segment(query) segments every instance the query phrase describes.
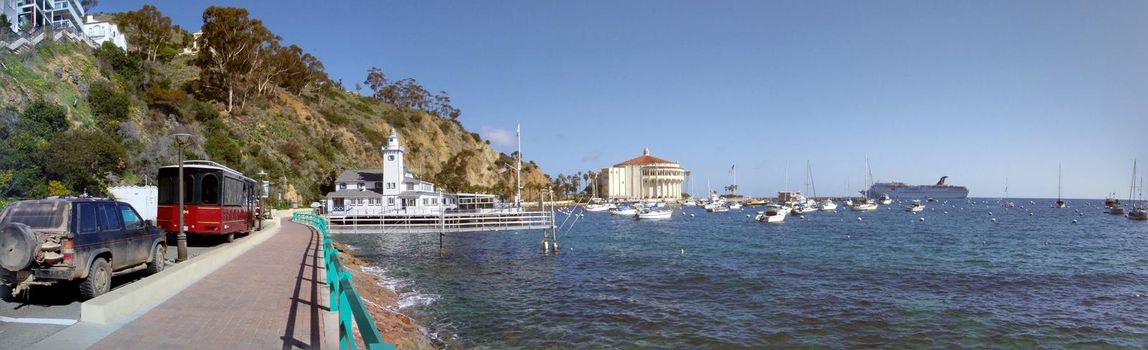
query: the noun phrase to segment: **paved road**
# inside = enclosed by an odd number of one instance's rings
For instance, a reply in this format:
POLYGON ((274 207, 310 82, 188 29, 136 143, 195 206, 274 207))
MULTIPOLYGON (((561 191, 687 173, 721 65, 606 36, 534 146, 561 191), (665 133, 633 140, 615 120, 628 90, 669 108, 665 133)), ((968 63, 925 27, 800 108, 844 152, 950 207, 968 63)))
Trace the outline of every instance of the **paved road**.
MULTIPOLYGON (((50 336, 80 319, 80 301, 75 283, 48 287, 34 287, 29 292, 28 298, 13 299, 7 287, 0 286, 0 349, 20 349, 50 336)), ((223 239, 200 238, 192 237, 188 243, 188 254, 190 259, 225 245, 223 239)), ((148 276, 144 270, 113 277, 113 290, 148 276)), ((174 235, 169 235, 170 245, 167 254, 167 263, 169 267, 173 265, 177 255, 174 235)), ((236 238, 236 243, 250 238, 245 236, 236 238)))

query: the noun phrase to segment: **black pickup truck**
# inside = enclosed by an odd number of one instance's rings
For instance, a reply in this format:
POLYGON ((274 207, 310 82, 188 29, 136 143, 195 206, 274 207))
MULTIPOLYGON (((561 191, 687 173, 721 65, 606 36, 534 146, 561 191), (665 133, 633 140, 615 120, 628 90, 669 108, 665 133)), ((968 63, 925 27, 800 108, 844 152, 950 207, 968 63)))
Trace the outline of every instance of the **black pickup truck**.
POLYGON ((80 198, 52 198, 41 200, 28 200, 11 203, 0 214, 0 280, 12 289, 12 295, 19 295, 32 285, 54 285, 77 281, 81 297, 89 299, 107 292, 110 288, 113 272, 147 269, 151 273, 158 273, 165 267, 166 235, 149 221, 143 220, 135 209, 127 203, 104 199, 80 198))

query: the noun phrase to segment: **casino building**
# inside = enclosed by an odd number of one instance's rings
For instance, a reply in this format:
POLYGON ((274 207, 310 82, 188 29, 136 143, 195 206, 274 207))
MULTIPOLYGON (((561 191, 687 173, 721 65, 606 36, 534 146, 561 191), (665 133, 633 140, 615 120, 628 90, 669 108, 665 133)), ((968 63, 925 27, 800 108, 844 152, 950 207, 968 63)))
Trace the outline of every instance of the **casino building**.
POLYGON ((676 201, 681 199, 683 186, 687 173, 678 163, 651 156, 649 148, 645 148, 642 155, 607 168, 603 168, 597 178, 596 184, 598 192, 602 197, 608 199, 635 200, 654 199, 670 201, 676 201))

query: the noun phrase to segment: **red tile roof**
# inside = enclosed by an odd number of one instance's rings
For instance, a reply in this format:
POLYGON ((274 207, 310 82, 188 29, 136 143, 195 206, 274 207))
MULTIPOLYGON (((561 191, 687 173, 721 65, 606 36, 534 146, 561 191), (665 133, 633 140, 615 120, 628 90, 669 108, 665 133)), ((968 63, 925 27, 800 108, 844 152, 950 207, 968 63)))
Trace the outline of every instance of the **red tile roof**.
POLYGON ((630 165, 647 164, 677 164, 674 162, 655 157, 649 155, 649 149, 645 148, 642 156, 637 157, 615 165, 615 167, 630 165))

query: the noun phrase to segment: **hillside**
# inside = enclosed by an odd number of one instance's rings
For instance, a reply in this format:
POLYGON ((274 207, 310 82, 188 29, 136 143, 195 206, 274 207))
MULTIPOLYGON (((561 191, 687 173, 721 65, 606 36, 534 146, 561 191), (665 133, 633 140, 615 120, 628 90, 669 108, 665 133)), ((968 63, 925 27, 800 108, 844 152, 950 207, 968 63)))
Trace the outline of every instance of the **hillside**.
MULTIPOLYGON (((476 134, 466 131, 459 122, 422 110, 400 107, 338 88, 310 89, 296 93, 276 86, 262 98, 250 98, 244 106, 228 112, 225 104, 202 97, 195 90, 202 76, 191 55, 177 55, 166 61, 149 62, 107 45, 95 50, 77 43, 46 43, 23 55, 0 53, 0 116, 3 122, 0 129, 7 151, 0 150, 4 173, 0 174, 0 197, 31 197, 59 193, 61 184, 73 193, 85 192, 102 193, 102 186, 154 183, 157 167, 176 163, 176 145, 168 135, 179 125, 185 125, 195 136, 188 147, 187 158, 213 160, 237 169, 255 178, 260 169, 270 174, 273 193, 283 192, 283 200, 305 205, 329 191, 335 176, 345 169, 381 166, 380 147, 392 128, 396 129, 408 151, 407 166, 417 176, 454 191, 480 191, 508 195, 513 193, 513 172, 499 173, 498 169, 512 158, 493 149, 476 134), (31 159, 22 160, 13 145, 20 137, 31 109, 55 105, 63 108, 68 126, 29 145, 46 156, 45 142, 84 131, 112 139, 122 147, 122 155, 102 160, 103 165, 82 164, 82 169, 99 172, 93 179, 70 179, 60 170, 31 159)), ((528 189, 545 187, 550 181, 536 165, 524 163, 523 182, 528 189)))

